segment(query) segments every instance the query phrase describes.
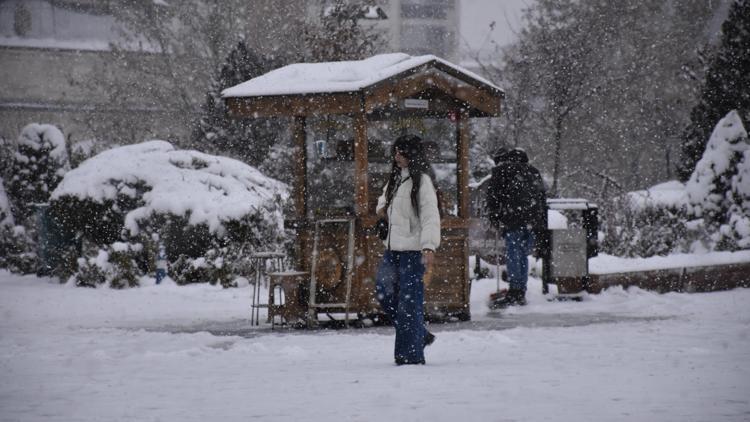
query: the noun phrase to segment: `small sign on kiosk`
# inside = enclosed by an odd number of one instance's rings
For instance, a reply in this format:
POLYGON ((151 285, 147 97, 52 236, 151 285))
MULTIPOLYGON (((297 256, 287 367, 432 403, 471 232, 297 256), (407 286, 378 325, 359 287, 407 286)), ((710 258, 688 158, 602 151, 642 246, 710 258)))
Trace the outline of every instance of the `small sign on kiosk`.
POLYGON ((422 109, 426 110, 429 109, 429 100, 419 99, 404 99, 404 108, 413 109, 422 109))

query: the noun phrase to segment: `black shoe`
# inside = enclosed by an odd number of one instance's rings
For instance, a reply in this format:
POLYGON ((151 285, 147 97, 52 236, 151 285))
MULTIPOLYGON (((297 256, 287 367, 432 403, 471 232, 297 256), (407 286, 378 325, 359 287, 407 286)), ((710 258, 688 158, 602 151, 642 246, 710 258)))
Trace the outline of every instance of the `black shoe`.
POLYGON ((504 309, 510 306, 523 306, 527 304, 525 297, 525 290, 521 289, 509 289, 505 295, 501 297, 496 299, 490 303, 490 309, 504 309))
POLYGON ((426 331, 424 338, 424 347, 429 346, 435 342, 436 336, 430 332, 428 331, 426 331))
POLYGON ((395 362, 397 366, 408 365, 419 365, 417 364, 425 365, 425 360, 423 359, 416 361, 409 361, 405 359, 401 358, 397 358, 396 357, 395 362))

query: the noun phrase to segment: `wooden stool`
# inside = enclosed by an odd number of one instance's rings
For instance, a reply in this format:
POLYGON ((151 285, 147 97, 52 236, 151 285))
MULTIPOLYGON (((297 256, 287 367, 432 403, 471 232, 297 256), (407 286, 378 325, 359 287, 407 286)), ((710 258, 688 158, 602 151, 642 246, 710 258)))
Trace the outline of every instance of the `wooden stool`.
POLYGON ((268 284, 267 275, 267 267, 270 260, 271 271, 284 271, 284 266, 285 254, 277 252, 257 252, 252 254, 250 258, 254 271, 252 278, 253 287, 251 305, 251 314, 250 325, 259 325, 259 316, 260 308, 269 306, 260 302, 260 283, 268 284))
POLYGON ((275 317, 278 315, 281 319, 282 324, 294 323, 303 320, 306 314, 307 308, 306 298, 302 298, 302 290, 309 282, 309 272, 291 271, 277 272, 269 273, 269 288, 268 311, 268 318, 272 325, 272 330, 275 325, 275 317), (277 304, 275 300, 275 291, 279 289, 279 303, 277 304))

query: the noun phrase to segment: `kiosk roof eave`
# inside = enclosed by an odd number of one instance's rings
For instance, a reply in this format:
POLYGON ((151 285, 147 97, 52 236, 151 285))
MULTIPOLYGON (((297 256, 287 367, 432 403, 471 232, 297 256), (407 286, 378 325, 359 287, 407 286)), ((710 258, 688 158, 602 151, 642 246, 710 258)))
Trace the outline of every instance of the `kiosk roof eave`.
POLYGON ((269 96, 231 97, 225 99, 229 114, 236 118, 258 118, 277 117, 343 115, 352 115, 362 111, 361 92, 345 92, 339 93, 305 94, 269 96))

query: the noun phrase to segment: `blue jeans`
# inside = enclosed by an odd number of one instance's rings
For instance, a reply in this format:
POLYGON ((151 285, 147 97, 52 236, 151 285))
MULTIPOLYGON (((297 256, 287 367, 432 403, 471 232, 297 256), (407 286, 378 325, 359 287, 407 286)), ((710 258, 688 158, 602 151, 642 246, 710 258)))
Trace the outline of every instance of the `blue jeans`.
POLYGON ((517 289, 526 290, 528 275, 528 255, 532 252, 535 241, 533 231, 527 228, 518 228, 520 229, 507 230, 504 235, 506 250, 506 265, 508 281, 511 289, 517 289))
POLYGON ((424 360, 424 337, 426 330, 424 326, 424 290, 423 277, 425 268, 422 262, 422 255, 420 251, 394 251, 386 250, 376 275, 376 289, 377 297, 383 310, 390 318, 395 326, 396 334, 394 356, 397 361, 410 362, 420 362, 424 360))

